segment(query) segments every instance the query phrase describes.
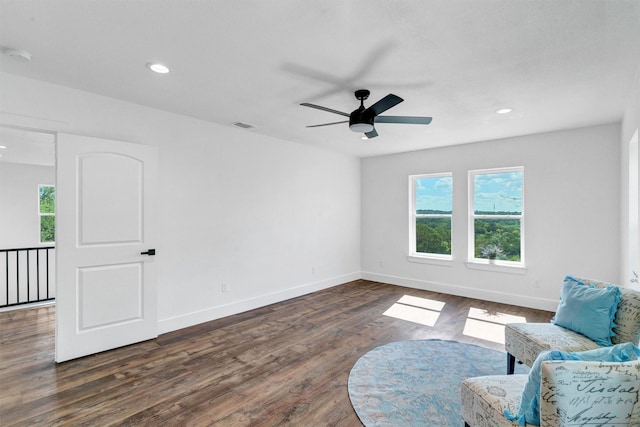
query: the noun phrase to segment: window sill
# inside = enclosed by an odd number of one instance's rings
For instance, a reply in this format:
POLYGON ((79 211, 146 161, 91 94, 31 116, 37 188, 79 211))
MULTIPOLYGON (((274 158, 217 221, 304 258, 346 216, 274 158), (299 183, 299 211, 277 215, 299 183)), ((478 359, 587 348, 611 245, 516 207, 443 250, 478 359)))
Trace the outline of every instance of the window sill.
POLYGON ((499 260, 495 263, 468 261, 464 263, 467 269, 472 269, 477 270, 497 272, 504 273, 522 275, 526 274, 527 270, 527 267, 523 265, 519 265, 501 264, 499 260))
POLYGON ((408 261, 414 263, 428 264, 433 265, 437 265, 451 267, 453 264, 453 259, 448 257, 432 257, 424 256, 408 255, 407 258, 408 261))

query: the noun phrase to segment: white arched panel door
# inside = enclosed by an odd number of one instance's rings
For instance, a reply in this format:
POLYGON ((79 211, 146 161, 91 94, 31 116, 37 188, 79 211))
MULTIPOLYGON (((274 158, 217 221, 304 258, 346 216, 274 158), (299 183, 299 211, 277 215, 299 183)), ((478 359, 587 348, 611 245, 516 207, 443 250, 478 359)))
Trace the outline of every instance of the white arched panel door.
POLYGON ((155 182, 157 167, 157 151, 155 147, 58 133, 56 148, 56 242, 57 253, 56 334, 55 356, 57 363, 157 337, 157 306, 154 257, 155 253, 155 229, 154 222, 155 182))

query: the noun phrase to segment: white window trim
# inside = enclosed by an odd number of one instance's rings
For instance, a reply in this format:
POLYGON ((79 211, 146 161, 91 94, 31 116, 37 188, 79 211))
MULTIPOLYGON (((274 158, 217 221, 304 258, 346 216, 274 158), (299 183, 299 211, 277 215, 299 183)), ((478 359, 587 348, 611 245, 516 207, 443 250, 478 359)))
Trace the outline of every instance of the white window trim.
POLYGON ((468 170, 468 255, 465 264, 467 268, 476 269, 507 272, 511 269, 526 269, 525 256, 525 179, 524 166, 509 167, 474 170, 468 170), (521 172, 522 176, 522 206, 520 215, 475 215, 474 197, 475 193, 475 186, 474 177, 477 175, 501 173, 507 173, 510 172, 521 172), (520 261, 496 260, 492 261, 482 258, 475 258, 475 219, 483 219, 481 218, 500 219, 520 219, 520 261))
MULTIPOLYGON (((436 173, 413 175, 409 175, 409 253, 407 258, 410 262, 414 262, 441 265, 449 265, 453 259, 453 229, 452 232, 452 247, 451 254, 446 254, 424 253, 416 251, 416 218, 420 217, 437 218, 451 218, 451 225, 453 228, 453 214, 416 214, 416 194, 415 187, 417 179, 428 178, 449 177, 453 179, 453 172, 443 172, 441 173, 436 173)), ((453 203, 453 194, 452 196, 452 205, 453 203)))

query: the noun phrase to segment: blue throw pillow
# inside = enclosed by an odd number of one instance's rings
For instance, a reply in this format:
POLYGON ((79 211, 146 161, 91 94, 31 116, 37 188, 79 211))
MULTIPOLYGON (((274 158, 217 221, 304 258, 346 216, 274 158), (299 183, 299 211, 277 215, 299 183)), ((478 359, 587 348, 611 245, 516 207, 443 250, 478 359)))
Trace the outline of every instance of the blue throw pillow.
POLYGON ((560 300, 556 313, 552 321, 556 325, 572 330, 589 338, 601 346, 612 346, 611 337, 616 335, 612 330, 616 325, 614 321, 621 293, 617 286, 609 285, 604 288, 599 288, 592 285, 587 285, 570 276, 566 276, 562 286, 560 300))
POLYGON ((613 346, 600 348, 581 352, 564 352, 556 350, 544 351, 540 353, 530 370, 528 379, 523 391, 519 407, 517 413, 513 415, 506 407, 503 411, 507 419, 512 420, 516 420, 520 425, 524 426, 525 422, 533 425, 540 425, 540 405, 541 375, 541 365, 544 360, 577 360, 592 361, 615 362, 624 362, 633 360, 637 360, 640 355, 640 348, 636 347, 633 343, 624 343, 613 346))

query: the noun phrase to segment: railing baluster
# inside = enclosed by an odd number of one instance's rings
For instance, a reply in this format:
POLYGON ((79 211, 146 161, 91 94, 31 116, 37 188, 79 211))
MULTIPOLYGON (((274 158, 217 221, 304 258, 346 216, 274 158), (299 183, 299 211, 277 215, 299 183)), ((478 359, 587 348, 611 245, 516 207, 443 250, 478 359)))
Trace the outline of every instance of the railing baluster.
POLYGON ((9 251, 5 252, 5 261, 6 273, 5 278, 6 298, 6 303, 8 306, 9 302, 9 251))
POLYGON ((46 247, 19 248, 13 249, 0 249, 0 253, 5 252, 5 268, 4 281, 6 302, 0 303, 0 308, 36 302, 52 300, 56 298, 50 296, 54 283, 50 283, 50 263, 49 250, 56 248, 53 245, 46 247), (15 268, 16 292, 15 301, 10 301, 10 292, 9 288, 10 282, 10 264, 13 264, 10 258, 10 253, 15 253, 15 268), (40 279, 42 257, 40 257, 40 251, 46 251, 45 258, 46 269, 45 273, 46 289, 46 297, 42 298, 40 289, 41 283, 41 277, 40 279), (36 276, 36 285, 35 300, 31 300, 32 295, 31 290, 32 275, 31 269, 32 267, 31 256, 35 251, 35 264, 34 268, 36 276), (24 264, 27 272, 21 276, 20 271, 21 265, 20 258, 22 252, 26 257, 24 264), (26 284, 26 300, 21 301, 21 290, 25 291, 26 284))
POLYGON ((49 296, 49 248, 47 248, 46 251, 46 267, 47 265, 46 274, 46 281, 47 295, 47 299, 51 298, 49 296))
POLYGON ((20 290, 19 286, 20 282, 19 277, 19 251, 16 251, 16 289, 17 293, 16 298, 16 303, 19 304, 20 302, 20 290))
POLYGON ((30 300, 30 260, 29 251, 25 251, 26 261, 26 277, 27 287, 26 285, 27 293, 27 297, 26 301, 29 302, 30 300))
POLYGON ((37 300, 40 300, 40 268, 39 270, 40 264, 39 256, 40 250, 36 251, 36 275, 37 295, 37 300))

